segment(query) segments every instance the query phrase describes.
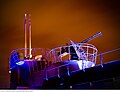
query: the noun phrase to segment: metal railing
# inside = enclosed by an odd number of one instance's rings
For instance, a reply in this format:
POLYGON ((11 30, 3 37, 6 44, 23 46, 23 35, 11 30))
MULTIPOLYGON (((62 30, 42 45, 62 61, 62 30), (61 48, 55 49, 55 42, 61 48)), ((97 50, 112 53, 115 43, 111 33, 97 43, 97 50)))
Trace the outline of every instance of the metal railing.
MULTIPOLYGON (((36 57, 40 55, 43 57, 44 57, 44 55, 50 51, 50 49, 44 48, 31 48, 32 57, 30 58, 28 54, 27 53, 27 57, 25 57, 25 48, 20 48, 16 49, 11 52, 11 56, 9 60, 10 62, 10 69, 11 69, 16 66, 16 63, 22 61, 33 61, 31 62, 32 64, 30 65, 33 65, 34 62, 35 64, 37 60, 38 59, 42 57, 38 57, 36 60, 36 57)), ((27 48, 27 52, 29 49, 30 48, 27 48)), ((36 65, 37 65, 38 64, 36 64, 36 65)), ((34 66, 32 66, 32 67, 33 67, 34 66)))
MULTIPOLYGON (((65 72, 69 75, 67 76, 70 76, 70 73, 75 72, 81 70, 79 69, 75 70, 70 72, 70 70, 69 65, 74 63, 69 63, 67 64, 66 64, 59 66, 46 70, 46 78, 45 79, 47 80, 51 77, 56 76, 54 75, 49 77, 48 72, 49 72, 56 69, 58 70, 57 75, 59 78, 60 76, 61 75, 59 71, 61 67, 62 67, 66 66, 67 70, 67 72, 65 72)), ((117 49, 106 51, 108 52, 104 52, 96 55, 98 57, 99 55, 100 64, 103 68, 103 64, 102 59, 103 61, 102 55, 116 51, 120 50, 120 48, 117 48, 117 49)), ((84 69, 83 70, 84 72, 84 69)))
POLYGON ((87 61, 90 61, 96 63, 96 59, 98 50, 97 49, 94 45, 85 43, 82 43, 82 46, 80 43, 78 46, 78 50, 80 55, 78 55, 76 53, 72 45, 67 46, 63 46, 55 48, 49 51, 45 56, 47 58, 48 62, 56 63, 57 62, 63 62, 69 60, 71 60, 71 57, 75 55, 77 56, 75 57, 79 58, 76 60, 80 60, 83 59, 81 60, 85 59, 83 60, 87 59, 87 61), (81 50, 82 47, 83 53, 81 50), (67 58, 64 57, 67 56, 67 58), (80 59, 79 57, 80 56, 80 59))

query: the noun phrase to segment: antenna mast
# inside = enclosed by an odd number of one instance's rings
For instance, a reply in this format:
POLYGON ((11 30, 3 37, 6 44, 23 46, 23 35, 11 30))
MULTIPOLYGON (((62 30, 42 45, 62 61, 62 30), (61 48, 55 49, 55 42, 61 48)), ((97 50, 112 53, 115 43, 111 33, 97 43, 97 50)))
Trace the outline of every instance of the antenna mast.
POLYGON ((28 19, 28 30, 27 30, 27 14, 24 15, 24 42, 25 42, 25 55, 23 56, 26 58, 29 56, 30 59, 32 57, 32 54, 31 54, 31 14, 28 14, 28 17, 29 19, 28 19), (29 47, 29 53, 27 53, 27 46, 29 47), (27 44, 27 40, 29 43, 27 44), (27 37, 27 34, 28 34, 28 37, 27 37), (28 45, 29 45, 29 46, 28 45), (29 54, 29 55, 28 55, 29 54))
POLYGON ((25 14, 24 17, 24 36, 25 48, 25 52, 24 56, 26 59, 27 55, 27 36, 26 25, 27 27, 26 22, 26 18, 27 14, 25 14))
POLYGON ((31 14, 27 15, 29 16, 28 24, 28 28, 29 36, 28 34, 29 38, 29 57, 31 58, 32 57, 31 50, 31 14))

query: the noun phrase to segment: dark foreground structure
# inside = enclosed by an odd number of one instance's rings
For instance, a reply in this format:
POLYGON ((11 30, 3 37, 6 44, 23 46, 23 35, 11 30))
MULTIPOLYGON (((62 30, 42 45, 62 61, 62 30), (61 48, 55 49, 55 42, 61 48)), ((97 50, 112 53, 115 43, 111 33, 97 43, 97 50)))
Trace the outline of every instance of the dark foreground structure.
POLYGON ((91 68, 85 69, 84 71, 82 70, 71 73, 70 76, 66 75, 62 75, 59 79, 59 77, 55 77, 49 78, 49 80, 44 81, 44 83, 42 87, 42 89, 120 89, 120 70, 119 72, 120 68, 120 60, 115 60, 117 61, 108 62, 110 63, 103 64, 103 66, 99 65, 91 68))
MULTIPOLYGON (((82 70, 78 70, 71 72, 71 70, 68 76, 68 72, 61 73, 59 76, 57 74, 53 74, 57 76, 48 77, 46 80, 45 76, 46 70, 42 69, 39 71, 32 73, 32 75, 30 74, 29 69, 27 66, 19 66, 15 68, 11 69, 11 80, 10 78, 11 85, 10 83, 11 89, 120 89, 120 60, 117 60, 113 61, 106 63, 102 65, 98 65, 93 67, 82 70), (19 71, 18 69, 19 67, 19 71)), ((61 70, 62 72, 62 69, 61 70)))

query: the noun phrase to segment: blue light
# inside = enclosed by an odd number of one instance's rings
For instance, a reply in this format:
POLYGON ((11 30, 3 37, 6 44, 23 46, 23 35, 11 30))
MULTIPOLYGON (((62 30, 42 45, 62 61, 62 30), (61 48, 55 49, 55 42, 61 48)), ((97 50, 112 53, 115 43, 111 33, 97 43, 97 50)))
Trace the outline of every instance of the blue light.
POLYGON ((23 65, 24 63, 24 61, 20 61, 15 64, 19 65, 23 65))

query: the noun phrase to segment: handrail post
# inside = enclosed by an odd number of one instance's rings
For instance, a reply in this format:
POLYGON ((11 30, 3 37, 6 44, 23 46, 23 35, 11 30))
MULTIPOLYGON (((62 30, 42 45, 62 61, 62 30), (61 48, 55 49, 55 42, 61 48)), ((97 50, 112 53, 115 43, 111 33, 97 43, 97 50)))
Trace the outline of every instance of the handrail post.
POLYGON ((103 57, 102 59, 102 54, 100 54, 100 62, 102 69, 103 67, 103 62, 102 64, 103 57))
POLYGON ((83 58, 82 60, 82 69, 85 73, 85 68, 86 68, 83 58))

